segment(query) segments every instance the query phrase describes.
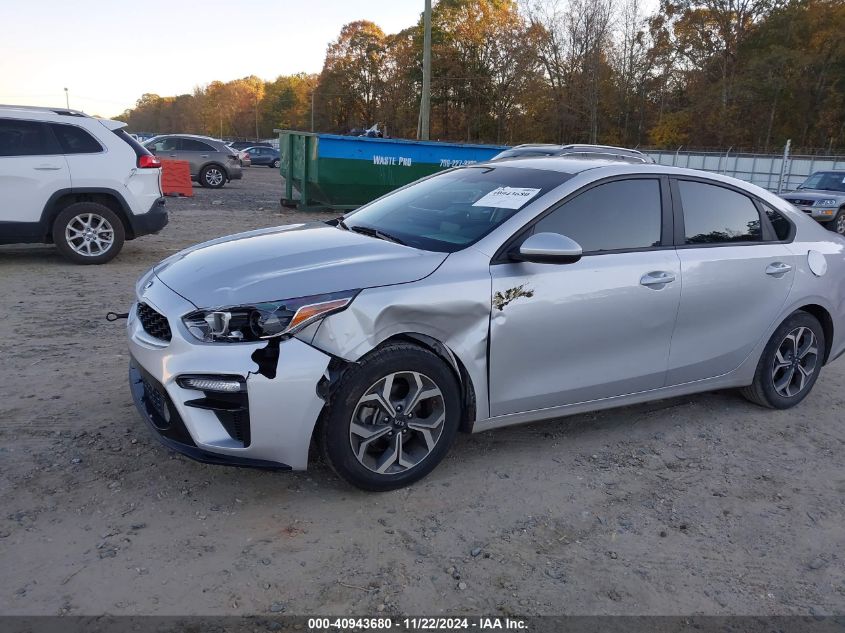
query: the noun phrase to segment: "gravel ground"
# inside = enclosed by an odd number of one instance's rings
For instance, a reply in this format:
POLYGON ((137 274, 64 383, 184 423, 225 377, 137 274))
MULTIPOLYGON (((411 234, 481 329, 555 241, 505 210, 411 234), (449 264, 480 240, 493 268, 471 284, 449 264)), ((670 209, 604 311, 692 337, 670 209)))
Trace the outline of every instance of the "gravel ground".
POLYGON ((196 190, 194 199, 170 199, 171 223, 161 234, 129 242, 115 262, 97 268, 68 265, 50 246, 0 247, 0 568, 0 613, 7 614, 318 614, 434 613, 527 614, 812 614, 845 613, 845 426, 842 419, 845 360, 826 368, 810 397, 793 411, 778 412, 759 409, 730 392, 683 398, 459 438, 448 457, 427 479, 405 490, 370 495, 347 487, 318 462, 306 473, 290 474, 201 465, 161 448, 133 409, 126 381, 127 355, 123 325, 106 323, 104 313, 129 307, 136 278, 157 261, 195 242, 242 230, 330 215, 280 211, 281 182, 276 171, 255 167, 222 191, 196 190))

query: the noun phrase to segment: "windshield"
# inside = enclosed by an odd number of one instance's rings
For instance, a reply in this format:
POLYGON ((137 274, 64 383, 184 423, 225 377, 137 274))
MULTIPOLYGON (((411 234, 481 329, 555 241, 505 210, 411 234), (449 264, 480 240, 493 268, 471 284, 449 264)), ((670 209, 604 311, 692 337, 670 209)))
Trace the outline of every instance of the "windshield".
POLYGON ((397 241, 412 247, 439 252, 455 252, 475 242, 516 213, 519 209, 572 177, 571 174, 552 171, 504 167, 471 167, 454 170, 424 180, 388 195, 346 216, 343 224, 350 229, 397 241))
POLYGON ((808 177, 806 181, 799 186, 799 189, 810 189, 836 191, 841 192, 845 192, 845 172, 816 172, 808 177))

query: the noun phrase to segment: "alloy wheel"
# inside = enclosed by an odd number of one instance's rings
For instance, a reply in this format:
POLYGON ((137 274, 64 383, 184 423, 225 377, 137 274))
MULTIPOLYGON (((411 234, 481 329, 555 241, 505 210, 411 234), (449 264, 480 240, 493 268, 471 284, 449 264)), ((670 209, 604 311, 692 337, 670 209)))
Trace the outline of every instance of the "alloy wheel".
POLYGON ((810 328, 801 326, 789 332, 778 347, 772 367, 772 380, 776 392, 783 397, 790 398, 800 394, 806 387, 811 376, 815 373, 819 359, 818 343, 815 335, 810 328))
POLYGON ((65 228, 65 239, 72 250, 85 257, 93 257, 101 255, 111 249, 114 243, 114 229, 107 219, 95 213, 83 213, 72 218, 65 228))
POLYGON ((351 447, 358 461, 368 470, 381 474, 399 474, 419 464, 433 451, 442 434, 445 418, 445 402, 441 390, 430 378, 418 372, 405 371, 392 373, 375 382, 360 398, 352 414, 349 437, 351 447))
POLYGON ((212 167, 206 170, 205 179, 207 183, 213 187, 219 186, 223 181, 224 178, 222 172, 217 168, 212 167))
POLYGON ((845 235, 845 211, 840 211, 835 220, 835 231, 841 235, 845 235))

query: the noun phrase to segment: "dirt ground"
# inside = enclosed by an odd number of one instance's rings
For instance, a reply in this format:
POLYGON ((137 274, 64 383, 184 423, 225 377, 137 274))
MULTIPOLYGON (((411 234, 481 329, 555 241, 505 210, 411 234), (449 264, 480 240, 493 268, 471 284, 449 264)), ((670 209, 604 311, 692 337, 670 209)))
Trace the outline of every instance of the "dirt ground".
POLYGON ((753 406, 731 392, 695 396, 459 438, 448 457, 427 479, 405 490, 370 495, 347 487, 318 462, 306 473, 291 474, 202 465, 163 449, 137 414, 129 396, 124 325, 105 322, 107 310, 125 311, 132 301, 134 281, 154 263, 195 242, 247 229, 330 216, 280 210, 281 180, 274 170, 256 167, 221 191, 197 189, 193 199, 169 199, 171 222, 161 234, 129 242, 116 260, 106 266, 82 267, 66 263, 51 246, 0 247, 0 614, 439 614, 824 614, 845 612, 845 484, 844 360, 827 367, 809 398, 793 411, 775 412, 753 406))

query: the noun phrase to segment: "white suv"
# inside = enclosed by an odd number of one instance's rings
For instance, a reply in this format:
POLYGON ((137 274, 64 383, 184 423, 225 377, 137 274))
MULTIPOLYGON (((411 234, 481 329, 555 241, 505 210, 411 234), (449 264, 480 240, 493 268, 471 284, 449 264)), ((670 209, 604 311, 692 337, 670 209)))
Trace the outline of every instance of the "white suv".
POLYGON ((107 262, 117 255, 125 240, 160 231, 168 220, 160 185, 161 162, 121 128, 125 123, 91 117, 72 110, 0 105, 0 244, 21 243, 55 243, 60 252, 72 261, 82 264, 98 264, 107 262))

